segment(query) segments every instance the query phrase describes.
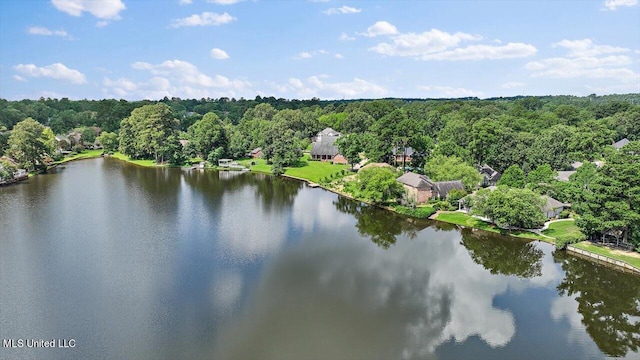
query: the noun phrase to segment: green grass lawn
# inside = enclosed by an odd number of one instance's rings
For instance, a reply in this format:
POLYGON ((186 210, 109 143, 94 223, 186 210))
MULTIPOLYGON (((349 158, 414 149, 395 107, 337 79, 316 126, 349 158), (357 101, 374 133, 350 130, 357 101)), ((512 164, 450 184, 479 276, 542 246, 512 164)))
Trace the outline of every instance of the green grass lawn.
POLYGON ((306 179, 311 181, 317 183, 323 178, 327 178, 334 174, 339 173, 343 170, 348 170, 350 166, 346 165, 332 164, 330 162, 312 161, 311 162, 309 154, 305 154, 294 166, 285 168, 285 174, 294 177, 306 179))
POLYGON ((88 159, 99 157, 102 155, 102 150, 86 150, 82 152, 81 153, 65 157, 65 158, 59 161, 56 161, 56 164, 60 164, 75 160, 88 159))
POLYGON ((97 150, 86 150, 78 154, 72 155, 64 158, 56 163, 56 164, 60 164, 71 161, 76 160, 94 158, 102 156, 103 150, 99 149, 97 150))
MULTIPOLYGON (((320 182, 320 179, 327 177, 340 172, 345 169, 349 169, 349 165, 344 165, 332 164, 328 162, 312 161, 310 159, 310 155, 306 154, 293 166, 285 168, 285 175, 308 180, 314 182, 320 182)), ((245 166, 250 167, 251 171, 270 173, 271 171, 271 165, 268 165, 264 159, 241 159, 236 161, 245 166), (250 165, 252 161, 256 165, 250 165)))
POLYGON ((579 242, 581 243, 572 244, 571 246, 584 250, 603 255, 608 257, 626 262, 631 265, 640 268, 640 257, 628 256, 618 253, 614 253, 611 249, 604 247, 594 245, 588 242, 579 242))
MULTIPOLYGON (((579 228, 575 224, 575 220, 567 220, 565 221, 559 221, 550 223, 548 229, 543 231, 542 233, 550 237, 553 237, 561 241, 568 240, 576 239, 583 236, 579 228)), ((581 238, 584 239, 584 237, 581 238)))
POLYGON ((133 160, 128 157, 128 156, 123 154, 119 152, 115 152, 111 157, 141 166, 150 167, 158 166, 155 162, 154 160, 133 160))
POLYGON ((525 231, 509 231, 495 227, 496 226, 472 217, 466 214, 458 212, 442 212, 436 218, 436 220, 488 231, 505 235, 523 238, 539 240, 547 242, 552 242, 552 240, 531 232, 525 231))

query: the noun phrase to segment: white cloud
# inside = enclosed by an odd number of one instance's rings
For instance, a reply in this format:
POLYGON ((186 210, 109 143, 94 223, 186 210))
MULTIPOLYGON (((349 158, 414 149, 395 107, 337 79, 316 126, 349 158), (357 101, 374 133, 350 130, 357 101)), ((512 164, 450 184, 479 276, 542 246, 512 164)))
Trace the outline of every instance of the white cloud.
POLYGON ((57 36, 69 39, 73 39, 73 37, 63 30, 51 30, 47 28, 43 27, 30 27, 27 31, 28 34, 34 35, 53 36, 57 36))
POLYGON ((346 5, 338 8, 330 8, 322 12, 327 15, 342 14, 352 14, 359 13, 363 10, 354 7, 350 7, 346 5))
POLYGON ((187 5, 192 3, 192 0, 180 0, 177 2, 181 5, 187 5))
POLYGON ((508 59, 528 57, 536 54, 537 50, 533 45, 521 43, 509 43, 503 46, 481 45, 473 45, 463 48, 458 48, 451 50, 433 54, 426 54, 420 57, 423 60, 439 60, 458 61, 463 60, 508 59))
POLYGON ((103 92, 108 96, 136 99, 144 98, 149 99, 158 99, 165 96, 170 97, 194 98, 227 96, 234 97, 240 92, 244 92, 249 95, 251 84, 247 81, 235 79, 230 79, 221 75, 210 76, 201 72, 196 66, 188 62, 180 60, 168 60, 159 64, 153 64, 145 62, 136 62, 131 65, 134 69, 147 71, 154 76, 145 81, 135 82, 125 78, 114 80, 105 77, 103 84, 103 92))
POLYGON ((352 37, 343 32, 340 36, 339 39, 339 40, 344 41, 351 41, 355 40, 355 37, 352 37))
POLYGON ((127 8, 121 0, 51 0, 52 4, 59 10, 73 16, 81 16, 83 12, 87 12, 98 18, 116 20, 120 18, 119 13, 127 8))
POLYGON ((215 59, 228 59, 229 57, 229 55, 223 50, 218 48, 214 48, 210 50, 210 56, 215 59))
POLYGON ((382 35, 393 35, 398 33, 397 28, 393 25, 385 21, 378 21, 373 25, 367 28, 367 32, 359 34, 359 35, 370 37, 374 37, 382 35))
POLYGON ((205 12, 201 14, 195 14, 185 18, 177 19, 173 19, 170 26, 175 28, 189 26, 208 26, 212 25, 217 26, 229 23, 237 19, 226 12, 222 14, 209 12, 205 12))
POLYGON ((337 52, 334 56, 334 58, 339 59, 343 59, 344 57, 344 56, 338 53, 337 52))
POLYGON ((604 5, 607 9, 611 10, 615 10, 619 7, 631 7, 636 6, 640 3, 639 2, 638 0, 606 0, 604 5))
POLYGON ((107 21, 97 21, 95 25, 96 27, 101 28, 106 26, 110 23, 107 21))
POLYGON ((590 39, 572 41, 566 40, 553 44, 552 47, 561 47, 568 50, 566 57, 555 57, 527 63, 525 68, 531 72, 531 77, 552 78, 578 78, 601 79, 614 79, 624 83, 640 81, 640 75, 625 66, 634 64, 632 58, 626 55, 616 55, 620 53, 629 52, 631 49, 602 45, 596 45, 590 39))
POLYGON ((13 78, 14 80, 22 82, 25 82, 28 81, 24 78, 18 75, 14 75, 13 78))
POLYGON ((453 34, 436 29, 432 29, 419 34, 415 33, 405 33, 392 36, 391 42, 382 42, 369 49, 380 54, 391 56, 411 57, 422 60, 447 60, 451 61, 466 60, 500 59, 519 58, 534 55, 538 50, 530 44, 518 43, 509 43, 505 45, 470 45, 466 47, 460 47, 461 43, 467 41, 481 41, 483 36, 459 32, 453 34))
POLYGON ((418 86, 418 90, 425 91, 429 97, 444 98, 453 98, 476 97, 483 97, 484 95, 482 92, 470 90, 465 88, 457 88, 446 86, 418 86))
POLYGON ((502 88, 509 89, 521 87, 525 86, 527 84, 520 82, 508 82, 501 85, 502 88))
POLYGON ((325 99, 356 98, 365 98, 363 97, 374 98, 383 96, 388 93, 387 88, 362 79, 356 78, 349 82, 327 82, 328 75, 315 75, 303 80, 295 78, 290 78, 286 84, 270 84, 279 92, 287 94, 277 94, 281 96, 288 95, 299 98, 306 98, 317 97, 325 99))
POLYGON ((77 70, 67 68, 66 66, 60 63, 55 63, 50 65, 42 67, 38 67, 33 64, 19 64, 13 68, 18 72, 29 77, 46 77, 58 80, 62 80, 76 84, 82 84, 86 83, 86 76, 77 70))
POLYGON ((317 55, 324 55, 329 53, 325 50, 322 49, 318 50, 300 52, 292 58, 295 60, 308 59, 313 57, 317 55))
POLYGON ((207 0, 207 2, 212 3, 214 3, 220 5, 230 5, 241 2, 243 0, 207 0))

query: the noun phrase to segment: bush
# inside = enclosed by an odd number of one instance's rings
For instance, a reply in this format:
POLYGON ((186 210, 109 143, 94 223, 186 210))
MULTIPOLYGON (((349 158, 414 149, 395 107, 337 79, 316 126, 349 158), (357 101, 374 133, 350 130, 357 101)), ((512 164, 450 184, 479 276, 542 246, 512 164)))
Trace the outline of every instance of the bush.
POLYGON ((451 204, 447 201, 438 201, 438 202, 434 204, 434 207, 439 210, 444 211, 450 211, 455 209, 450 205, 451 204))
POLYGON ((566 249, 567 245, 580 242, 586 240, 586 236, 581 233, 579 234, 563 236, 558 238, 556 238, 556 247, 560 249, 566 249))
POLYGON ((400 214, 414 217, 426 219, 437 211, 431 206, 414 208, 403 206, 399 206, 395 208, 396 212, 400 214))
POLYGON ((570 213, 568 210, 563 210, 558 216, 559 219, 565 219, 569 217, 570 213))

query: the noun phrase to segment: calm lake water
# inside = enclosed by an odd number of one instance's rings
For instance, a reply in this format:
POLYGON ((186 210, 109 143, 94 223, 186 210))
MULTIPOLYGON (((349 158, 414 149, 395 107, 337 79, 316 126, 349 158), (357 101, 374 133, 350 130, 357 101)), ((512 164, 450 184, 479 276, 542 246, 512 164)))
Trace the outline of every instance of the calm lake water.
POLYGON ((470 359, 599 359, 611 356, 640 359, 640 279, 555 251, 551 245, 464 230, 440 223, 409 220, 295 181, 254 174, 141 168, 109 158, 73 162, 47 175, 37 176, 22 184, 0 188, 0 339, 75 339, 75 348, 0 348, 0 359, 470 359))

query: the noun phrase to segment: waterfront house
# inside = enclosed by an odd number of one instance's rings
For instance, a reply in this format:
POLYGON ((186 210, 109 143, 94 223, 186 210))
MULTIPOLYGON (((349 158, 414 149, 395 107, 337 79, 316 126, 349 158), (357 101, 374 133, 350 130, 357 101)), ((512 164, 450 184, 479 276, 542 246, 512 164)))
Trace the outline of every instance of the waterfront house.
POLYGON ((325 136, 320 138, 320 139, 312 144, 311 153, 311 159, 326 162, 331 162, 335 164, 348 164, 347 159, 343 155, 339 154, 339 150, 335 143, 339 136, 325 136))
POLYGON ((623 138, 617 142, 613 143, 613 147, 617 150, 618 150, 629 143, 630 142, 627 138, 623 138))
POLYGON ((265 155, 264 154, 262 150, 259 146, 258 148, 253 149, 250 153, 250 157, 255 158, 261 158, 265 155))
POLYGON ((232 162, 233 162, 233 159, 219 159, 218 162, 218 166, 221 167, 230 167, 232 162))
POLYGON ((557 200, 545 195, 543 198, 546 201, 543 207, 543 211, 546 217, 550 219, 558 216, 564 209, 567 205, 557 200))
POLYGON ((481 186, 484 187, 493 186, 497 185, 497 184, 500 179, 502 175, 501 173, 495 170, 486 164, 478 168, 478 170, 482 177, 481 186))
POLYGON ((443 199, 447 197, 450 191, 455 189, 464 190, 464 186, 461 180, 435 182, 433 181, 425 175, 423 175, 411 172, 408 172, 396 179, 400 182, 407 191, 408 197, 413 200, 417 204, 421 204, 426 202, 431 199, 443 199))
POLYGON ((69 138, 67 136, 63 135, 56 135, 55 138, 57 149, 61 151, 69 150, 71 147, 71 142, 69 138))

